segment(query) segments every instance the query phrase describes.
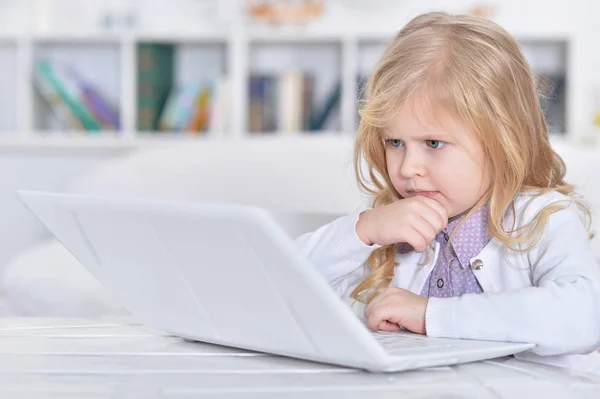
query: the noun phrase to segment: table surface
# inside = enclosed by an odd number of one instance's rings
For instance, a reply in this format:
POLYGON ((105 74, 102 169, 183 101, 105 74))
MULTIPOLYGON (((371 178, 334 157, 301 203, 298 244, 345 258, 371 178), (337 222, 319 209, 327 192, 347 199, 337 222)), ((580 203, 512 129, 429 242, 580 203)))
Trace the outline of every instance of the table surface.
POLYGON ((461 365, 389 374, 380 374, 213 345, 188 342, 138 324, 126 318, 71 319, 17 318, 0 318, 0 399, 23 398, 196 398, 200 397, 249 398, 279 398, 284 396, 292 398, 468 398, 600 398, 600 376, 574 373, 558 368, 506 358, 461 365))

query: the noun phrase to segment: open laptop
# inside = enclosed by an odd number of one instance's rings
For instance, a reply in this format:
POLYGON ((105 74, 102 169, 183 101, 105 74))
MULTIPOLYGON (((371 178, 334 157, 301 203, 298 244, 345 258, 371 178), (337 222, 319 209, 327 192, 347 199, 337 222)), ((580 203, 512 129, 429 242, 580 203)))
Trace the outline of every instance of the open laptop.
POLYGON ((108 198, 71 194, 19 191, 20 200, 92 274, 125 305, 134 317, 146 325, 186 339, 370 370, 388 372, 434 366, 449 365, 509 355, 532 348, 532 344, 432 338, 409 333, 372 333, 338 297, 267 211, 251 206, 167 202, 154 200, 108 198))

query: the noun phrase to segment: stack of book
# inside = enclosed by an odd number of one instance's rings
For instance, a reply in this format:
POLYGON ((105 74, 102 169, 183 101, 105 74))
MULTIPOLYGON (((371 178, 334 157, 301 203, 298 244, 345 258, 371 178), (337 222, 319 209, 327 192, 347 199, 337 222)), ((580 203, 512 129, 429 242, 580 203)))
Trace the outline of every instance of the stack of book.
POLYGON ((74 68, 62 65, 55 65, 47 59, 42 59, 35 62, 33 81, 34 87, 49 107, 60 128, 66 130, 76 130, 94 132, 105 130, 119 131, 121 126, 118 108, 107 99, 100 89, 80 76, 74 68))
POLYGON ((149 44, 138 45, 138 65, 137 88, 138 107, 137 112, 137 129, 141 131, 156 132, 178 132, 196 134, 210 132, 214 134, 228 132, 230 83, 226 76, 219 76, 207 82, 195 82, 178 85, 174 84, 174 66, 175 46, 170 44, 149 44))
POLYGON ((310 74, 297 71, 285 71, 279 74, 251 74, 249 81, 249 104, 248 123, 250 132, 256 133, 269 132, 294 133, 326 130, 329 122, 340 109, 341 83, 336 81, 326 97, 320 101, 316 101, 315 90, 315 78, 310 74))

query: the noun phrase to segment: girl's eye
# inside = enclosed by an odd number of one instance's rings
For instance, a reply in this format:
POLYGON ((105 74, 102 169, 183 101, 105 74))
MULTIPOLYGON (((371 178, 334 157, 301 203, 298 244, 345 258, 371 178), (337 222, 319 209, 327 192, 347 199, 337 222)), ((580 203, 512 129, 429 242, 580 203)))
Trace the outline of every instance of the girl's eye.
POLYGON ((398 139, 389 139, 385 140, 387 144, 391 146, 393 148, 398 148, 404 145, 404 143, 402 140, 398 139))
POLYGON ((426 145, 433 149, 438 149, 442 148, 445 144, 445 142, 440 140, 426 140, 426 145))

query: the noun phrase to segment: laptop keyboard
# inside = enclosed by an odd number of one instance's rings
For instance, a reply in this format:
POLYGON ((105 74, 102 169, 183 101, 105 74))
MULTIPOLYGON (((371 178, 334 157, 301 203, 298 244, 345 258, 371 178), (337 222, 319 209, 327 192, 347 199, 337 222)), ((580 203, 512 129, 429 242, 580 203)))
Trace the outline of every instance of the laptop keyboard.
POLYGON ((389 354, 394 355, 422 349, 433 350, 437 349, 438 350, 442 349, 446 350, 460 347, 459 342, 449 342, 447 340, 432 338, 408 332, 374 332, 373 335, 389 354))

